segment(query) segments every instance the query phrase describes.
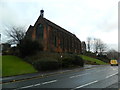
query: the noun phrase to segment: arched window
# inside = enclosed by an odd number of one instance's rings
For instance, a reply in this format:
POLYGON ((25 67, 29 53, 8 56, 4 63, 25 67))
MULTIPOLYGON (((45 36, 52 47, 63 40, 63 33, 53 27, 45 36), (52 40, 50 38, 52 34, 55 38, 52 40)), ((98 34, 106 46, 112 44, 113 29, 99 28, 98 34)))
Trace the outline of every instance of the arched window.
POLYGON ((55 35, 54 40, 54 45, 56 48, 57 44, 57 37, 55 35))
POLYGON ((36 29, 36 39, 43 39, 44 33, 44 28, 42 24, 39 24, 36 29))

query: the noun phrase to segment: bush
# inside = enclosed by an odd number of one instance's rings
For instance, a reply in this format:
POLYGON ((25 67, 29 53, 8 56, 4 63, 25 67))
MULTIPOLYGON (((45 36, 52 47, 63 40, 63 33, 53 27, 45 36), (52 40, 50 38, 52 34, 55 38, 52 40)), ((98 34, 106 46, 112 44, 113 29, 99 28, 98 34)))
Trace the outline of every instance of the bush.
POLYGON ((97 55, 97 59, 100 59, 101 61, 105 61, 103 62, 109 63, 110 59, 105 55, 97 55))
POLYGON ((33 41, 28 39, 25 39, 22 41, 21 42, 18 46, 19 47, 20 55, 23 57, 30 56, 36 54, 37 51, 42 51, 43 49, 43 48, 42 44, 38 43, 37 41, 33 41))
POLYGON ((96 58, 96 53, 93 53, 89 51, 88 51, 83 55, 89 56, 95 58, 96 58))
POLYGON ((32 64, 36 69, 40 71, 41 70, 51 70, 60 69, 62 66, 62 68, 66 68, 78 66, 84 66, 84 62, 82 58, 79 56, 75 54, 68 54, 66 53, 62 54, 63 57, 61 58, 61 54, 55 53, 41 52, 39 52, 39 53, 33 56, 29 56, 25 58, 25 62, 26 61, 32 64))
POLYGON ((74 55, 75 60, 73 62, 74 65, 78 65, 83 67, 84 65, 84 61, 81 57, 76 55, 75 57, 74 55))
POLYGON ((65 67, 78 66, 82 66, 83 67, 84 66, 84 62, 82 58, 81 57, 76 55, 71 55, 73 56, 66 57, 62 59, 62 66, 65 67))
POLYGON ((72 63, 74 60, 74 58, 70 57, 66 57, 62 59, 62 67, 64 67, 64 68, 72 66, 74 64, 72 63))
POLYGON ((33 64, 36 69, 39 70, 54 70, 59 68, 59 64, 58 61, 55 60, 51 58, 42 58, 40 59, 35 62, 33 63, 35 64, 33 64))

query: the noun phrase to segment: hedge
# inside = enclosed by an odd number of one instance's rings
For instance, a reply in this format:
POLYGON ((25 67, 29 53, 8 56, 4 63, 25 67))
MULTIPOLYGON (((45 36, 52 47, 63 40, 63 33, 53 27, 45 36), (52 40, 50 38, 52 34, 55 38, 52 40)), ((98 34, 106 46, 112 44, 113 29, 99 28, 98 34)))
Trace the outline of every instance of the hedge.
POLYGON ((33 63, 34 67, 38 70, 54 70, 59 68, 59 64, 58 61, 54 60, 56 59, 48 58, 42 58, 33 63))

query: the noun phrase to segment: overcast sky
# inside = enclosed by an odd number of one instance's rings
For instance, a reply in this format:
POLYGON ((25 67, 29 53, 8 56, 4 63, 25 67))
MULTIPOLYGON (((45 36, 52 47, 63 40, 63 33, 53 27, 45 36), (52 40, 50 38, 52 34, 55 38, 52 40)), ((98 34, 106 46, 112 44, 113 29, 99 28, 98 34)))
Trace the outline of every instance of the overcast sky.
POLYGON ((35 21, 36 21, 40 14, 40 10, 43 9, 44 11, 44 17, 62 27, 70 32, 74 33, 81 41, 86 41, 87 37, 98 38, 100 38, 103 42, 107 44, 110 50, 112 48, 117 50, 118 48, 118 1, 120 0, 0 0, 0 12, 1 10, 0 17, 0 29, 2 33, 2 42, 5 42, 8 38, 4 36, 4 30, 5 26, 10 25, 25 26, 26 29, 26 31, 29 26, 30 25, 34 25, 35 21))

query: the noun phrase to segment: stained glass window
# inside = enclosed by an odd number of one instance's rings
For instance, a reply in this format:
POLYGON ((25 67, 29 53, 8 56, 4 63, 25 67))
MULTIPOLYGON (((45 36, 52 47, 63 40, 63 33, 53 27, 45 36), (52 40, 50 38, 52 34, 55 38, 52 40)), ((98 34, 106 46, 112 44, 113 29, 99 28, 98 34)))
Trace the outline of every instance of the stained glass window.
POLYGON ((36 34, 36 38, 39 39, 43 39, 44 32, 44 28, 42 24, 39 24, 37 27, 36 34))

